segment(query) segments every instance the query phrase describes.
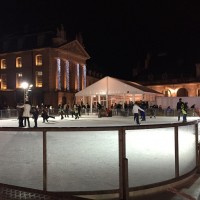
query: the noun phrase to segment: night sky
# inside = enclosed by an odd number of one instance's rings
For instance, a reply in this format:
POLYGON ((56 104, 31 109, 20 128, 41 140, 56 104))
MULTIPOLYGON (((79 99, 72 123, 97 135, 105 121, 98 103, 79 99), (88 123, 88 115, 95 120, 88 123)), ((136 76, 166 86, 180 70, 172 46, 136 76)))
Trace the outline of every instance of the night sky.
POLYGON ((189 70, 196 63, 200 61, 200 3, 196 1, 156 0, 94 0, 34 0, 7 0, 1 8, 0 17, 0 26, 1 24, 0 34, 3 35, 17 32, 25 30, 34 31, 42 31, 63 24, 68 36, 78 33, 82 33, 83 41, 86 50, 91 57, 87 64, 89 68, 111 76, 132 80, 132 68, 144 68, 144 61, 148 53, 150 56, 149 66, 155 71, 172 71, 176 73, 189 70))

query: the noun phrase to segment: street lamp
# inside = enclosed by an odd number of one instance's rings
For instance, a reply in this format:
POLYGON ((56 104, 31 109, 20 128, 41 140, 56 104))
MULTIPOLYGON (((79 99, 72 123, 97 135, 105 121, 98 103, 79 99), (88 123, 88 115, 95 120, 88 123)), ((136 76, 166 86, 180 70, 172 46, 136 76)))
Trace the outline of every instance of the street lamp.
POLYGON ((22 82, 21 86, 24 90, 24 104, 27 100, 28 102, 28 92, 32 90, 30 89, 34 86, 31 84, 30 85, 26 82, 22 82))

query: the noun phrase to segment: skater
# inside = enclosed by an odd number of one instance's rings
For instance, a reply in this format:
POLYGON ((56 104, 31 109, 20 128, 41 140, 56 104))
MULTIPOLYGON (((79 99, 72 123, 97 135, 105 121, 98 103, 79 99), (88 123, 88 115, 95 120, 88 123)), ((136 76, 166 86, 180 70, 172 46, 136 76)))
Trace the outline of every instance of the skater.
POLYGON ((75 119, 79 119, 79 114, 78 107, 75 103, 74 108, 74 114, 75 112, 74 116, 75 114, 75 119))
POLYGON ((48 119, 51 118, 55 119, 55 117, 53 116, 49 116, 47 110, 47 108, 43 108, 42 111, 41 117, 43 118, 43 123, 45 123, 45 121, 48 122, 48 119))
POLYGON ((24 123, 24 127, 26 127, 26 121, 28 124, 28 128, 30 128, 30 122, 29 118, 32 117, 30 112, 31 110, 31 106, 29 102, 27 100, 24 105, 21 107, 20 105, 21 109, 23 106, 23 115, 24 123))
POLYGON ((31 112, 33 115, 34 123, 34 125, 35 123, 34 128, 37 128, 38 127, 37 122, 39 114, 39 112, 38 107, 32 107, 31 112))
POLYGON ((189 103, 186 102, 184 103, 182 103, 181 107, 181 111, 183 115, 183 122, 182 120, 183 124, 185 122, 187 122, 187 113, 188 105, 187 104, 189 103))
POLYGON ((185 103, 182 102, 182 98, 179 98, 179 101, 177 103, 177 111, 178 117, 178 121, 180 121, 180 117, 182 112, 182 105, 185 103))
POLYGON ((138 106, 137 102, 136 101, 133 107, 133 109, 134 121, 136 121, 136 124, 139 125, 140 125, 139 118, 139 110, 143 112, 145 112, 142 108, 138 106))
POLYGON ((17 105, 18 117, 19 127, 24 127, 23 122, 24 118, 23 120, 23 110, 24 112, 23 107, 18 107, 17 105))

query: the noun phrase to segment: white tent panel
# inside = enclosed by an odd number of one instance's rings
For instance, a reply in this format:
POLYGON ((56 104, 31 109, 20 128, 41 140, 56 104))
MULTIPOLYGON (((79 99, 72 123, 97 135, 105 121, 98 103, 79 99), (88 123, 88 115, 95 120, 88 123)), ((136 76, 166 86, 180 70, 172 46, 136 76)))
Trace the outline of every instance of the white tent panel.
POLYGON ((84 89, 76 93, 75 96, 88 96, 100 94, 106 94, 106 79, 104 78, 100 80, 84 89))
POLYGON ((127 83, 120 82, 118 79, 107 77, 108 81, 108 93, 109 95, 124 94, 128 94, 126 93, 133 94, 141 94, 141 93, 143 94, 144 92, 138 89, 126 84, 127 83))
POLYGON ((82 96, 101 95, 115 95, 119 94, 120 95, 129 93, 130 94, 148 94, 161 95, 161 94, 153 90, 136 83, 122 80, 114 78, 107 76, 93 84, 82 90, 76 93, 75 96, 82 96))

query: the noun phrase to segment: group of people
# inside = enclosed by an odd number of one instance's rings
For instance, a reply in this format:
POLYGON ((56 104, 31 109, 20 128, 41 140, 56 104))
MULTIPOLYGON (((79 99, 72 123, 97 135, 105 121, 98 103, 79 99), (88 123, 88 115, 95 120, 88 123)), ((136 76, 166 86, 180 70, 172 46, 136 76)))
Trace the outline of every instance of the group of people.
POLYGON ((31 106, 31 105, 27 100, 23 105, 19 105, 17 106, 18 112, 18 117, 19 127, 24 127, 28 126, 29 129, 30 127, 30 118, 33 118, 34 120, 34 124, 33 128, 37 128, 38 127, 38 123, 37 123, 39 115, 41 114, 41 116, 43 119, 43 123, 48 122, 48 118, 54 118, 55 120, 55 117, 48 114, 48 109, 45 107, 42 108, 41 111, 39 110, 38 106, 31 106))
MULTIPOLYGON (((180 99, 179 97, 179 101, 177 103, 176 110, 177 108, 178 121, 180 121, 181 117, 182 115, 183 117, 182 123, 183 122, 187 122, 187 114, 188 106, 188 102, 183 102, 181 97, 180 99)), ((144 121, 145 119, 145 111, 141 106, 140 107, 136 101, 133 107, 134 122, 135 120, 136 122, 137 123, 135 124, 140 125, 139 118, 139 114, 141 115, 141 119, 143 119, 140 121, 144 121)), ((155 118, 155 110, 153 105, 151 108, 150 106, 150 119, 153 115, 155 118)), ((194 105, 190 108, 195 108, 195 105, 194 105)))
POLYGON ((39 114, 39 111, 37 107, 32 107, 28 101, 27 101, 23 104, 25 105, 18 105, 17 107, 18 111, 18 115, 19 127, 26 127, 28 125, 29 129, 30 127, 30 122, 29 118, 33 118, 34 120, 34 128, 38 127, 37 126, 37 122, 39 114))
MULTIPOLYGON (((62 119, 63 121, 64 117, 69 117, 70 113, 73 119, 74 115, 75 117, 75 119, 79 119, 79 118, 81 115, 81 106, 78 104, 74 104, 72 108, 70 110, 69 104, 66 104, 62 105, 60 104, 58 107, 58 113, 61 117, 61 121, 62 119)), ((88 110, 88 114, 89 116, 89 112, 88 110)))
MULTIPOLYGON (((27 100, 23 105, 19 105, 17 106, 18 110, 18 113, 19 127, 24 127, 28 126, 30 129, 30 122, 29 118, 33 118, 34 120, 34 128, 38 127, 37 122, 39 114, 40 114, 43 119, 43 123, 48 122, 48 118, 56 118, 53 116, 49 116, 47 108, 43 107, 41 111, 39 111, 38 107, 31 106, 29 102, 27 100)), ((144 108, 137 102, 135 102, 132 109, 133 113, 134 119, 137 125, 140 125, 139 117, 141 116, 141 121, 145 121, 146 120, 145 115, 145 108, 144 108)), ((178 121, 180 121, 181 117, 182 115, 183 117, 183 121, 181 122, 187 122, 187 115, 188 103, 182 101, 182 98, 179 98, 179 100, 177 103, 176 110, 177 108, 178 121)), ((59 105, 59 113, 62 120, 65 116, 69 117, 69 104, 65 104, 64 106, 59 105)), ((78 119, 80 116, 80 106, 76 104, 75 103, 71 112, 72 116, 75 115, 75 119, 78 119)), ((151 106, 150 107, 150 118, 154 117, 155 119, 156 115, 156 109, 159 107, 151 106)), ((97 106, 99 111, 101 108, 100 109, 101 104, 98 103, 97 106)), ((86 108, 87 110, 88 115, 90 107, 88 106, 86 108)))

